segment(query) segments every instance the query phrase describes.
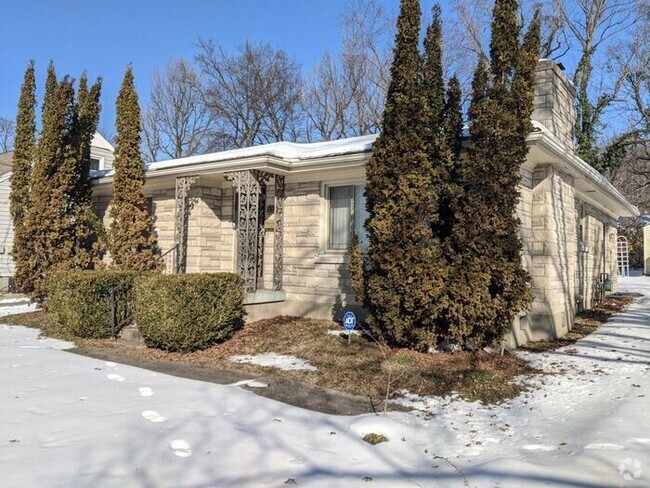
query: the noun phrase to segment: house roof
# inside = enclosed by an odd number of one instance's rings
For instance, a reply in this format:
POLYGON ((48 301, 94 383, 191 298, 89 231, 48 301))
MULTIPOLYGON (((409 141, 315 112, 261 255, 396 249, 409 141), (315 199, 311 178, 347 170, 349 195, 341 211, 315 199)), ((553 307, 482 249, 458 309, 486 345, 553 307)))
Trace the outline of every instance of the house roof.
POLYGON ((1 175, 11 170, 13 155, 13 150, 8 152, 0 153, 0 175, 1 175))
POLYGON ((98 131, 96 131, 91 142, 91 146, 104 149, 111 151, 114 151, 114 146, 98 131))
MULTIPOLYGON (((166 176, 201 175, 217 174, 233 171, 249 169, 259 169, 279 174, 288 174, 316 170, 329 170, 363 165, 371 154, 373 145, 378 136, 377 134, 330 141, 305 144, 282 142, 150 163, 144 166, 148 179, 166 176)), ((577 156, 539 122, 533 121, 534 130, 528 137, 529 147, 538 144, 544 147, 544 164, 559 165, 566 172, 576 179, 578 190, 584 193, 594 193, 597 198, 585 197, 614 217, 638 215, 638 210, 601 174, 577 156)), ((111 184, 114 170, 93 171, 92 177, 98 180, 96 184, 111 184)))
MULTIPOLYGON (((13 156, 13 151, 2 153, 0 153, 0 176, 2 176, 0 183, 11 177, 11 173, 13 156)), ((113 152, 114 148, 106 138, 96 131, 91 142, 91 147, 105 149, 113 152)))

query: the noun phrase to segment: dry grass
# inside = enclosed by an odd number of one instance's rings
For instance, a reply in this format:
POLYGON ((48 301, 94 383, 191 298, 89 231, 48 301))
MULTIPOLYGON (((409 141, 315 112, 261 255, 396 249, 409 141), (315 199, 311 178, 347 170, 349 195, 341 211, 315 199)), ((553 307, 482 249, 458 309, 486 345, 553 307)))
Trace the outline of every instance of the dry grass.
MULTIPOLYGON (((406 349, 392 349, 380 346, 365 336, 353 336, 350 345, 344 337, 328 334, 328 330, 340 329, 339 325, 330 321, 285 317, 278 317, 248 324, 228 341, 205 350, 185 354, 167 352, 149 348, 124 346, 120 341, 76 339, 77 345, 103 349, 125 356, 176 362, 208 367, 218 367, 286 377, 313 385, 369 398, 378 406, 387 397, 402 389, 421 395, 445 396, 453 392, 468 400, 493 404, 518 395, 523 387, 512 382, 516 376, 535 372, 522 359, 508 355, 503 356, 482 352, 458 352, 454 354, 426 354, 406 349), (266 352, 289 355, 305 359, 318 368, 316 372, 300 371, 284 371, 247 364, 232 363, 229 358, 234 355, 254 355, 266 352)), ((40 328, 48 335, 47 313, 42 312, 9 317, 6 321, 40 328)))
POLYGON ((573 328, 564 336, 555 340, 530 342, 521 348, 534 352, 541 352, 553 350, 570 345, 592 333, 595 331, 612 316, 620 312, 636 299, 634 294, 614 294, 607 297, 599 304, 594 308, 578 313, 575 318, 573 328))

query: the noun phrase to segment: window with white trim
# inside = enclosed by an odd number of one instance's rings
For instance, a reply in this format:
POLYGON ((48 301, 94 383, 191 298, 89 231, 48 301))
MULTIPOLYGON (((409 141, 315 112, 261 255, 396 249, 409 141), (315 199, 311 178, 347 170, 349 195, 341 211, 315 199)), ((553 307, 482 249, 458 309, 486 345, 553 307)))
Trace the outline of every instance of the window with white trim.
POLYGON ((90 160, 90 170, 99 170, 103 169, 103 163, 102 159, 98 158, 91 157, 90 160))
POLYGON ((367 236, 363 226, 367 217, 367 213, 365 208, 364 185, 345 185, 341 186, 328 186, 327 191, 327 197, 329 205, 328 226, 328 241, 327 245, 329 250, 347 250, 349 246, 352 235, 356 234, 360 240, 362 249, 367 249, 367 236))

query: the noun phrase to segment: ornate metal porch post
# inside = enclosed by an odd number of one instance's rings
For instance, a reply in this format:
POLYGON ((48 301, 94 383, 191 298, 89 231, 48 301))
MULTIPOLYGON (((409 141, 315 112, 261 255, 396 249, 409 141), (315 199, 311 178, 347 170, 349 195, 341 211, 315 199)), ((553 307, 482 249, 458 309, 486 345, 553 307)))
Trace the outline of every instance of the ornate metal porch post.
POLYGON ((275 183, 274 212, 275 210, 274 235, 273 273, 273 287, 276 291, 282 289, 283 271, 283 217, 285 194, 285 176, 275 175, 274 179, 275 183))
POLYGON ((229 172, 224 175, 225 179, 231 182, 238 194, 237 231, 237 265, 238 273, 245 279, 247 291, 253 291, 257 289, 258 278, 261 274, 261 256, 263 252, 263 232, 260 227, 263 226, 266 183, 271 175, 258 170, 244 170, 246 171, 229 172))
POLYGON ((196 176, 176 177, 175 206, 175 220, 174 241, 176 248, 174 255, 174 273, 186 273, 188 223, 190 213, 193 203, 188 196, 189 191, 192 185, 196 180, 196 176))

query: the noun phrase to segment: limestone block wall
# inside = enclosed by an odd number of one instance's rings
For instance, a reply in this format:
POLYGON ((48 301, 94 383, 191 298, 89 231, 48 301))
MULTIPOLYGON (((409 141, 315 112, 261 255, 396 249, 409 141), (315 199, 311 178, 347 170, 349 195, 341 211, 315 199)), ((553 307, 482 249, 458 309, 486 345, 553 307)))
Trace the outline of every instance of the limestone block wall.
POLYGON ((522 263, 526 269, 531 270, 532 266, 532 207, 533 195, 532 188, 533 184, 532 182, 533 172, 525 168, 521 168, 520 173, 520 183, 519 187, 520 197, 516 212, 521 224, 520 229, 520 236, 522 244, 522 263))
POLYGON ((338 319, 346 306, 354 303, 345 253, 325 253, 322 247, 321 233, 324 229, 322 219, 324 219, 324 201, 321 195, 321 181, 286 183, 284 238, 284 289, 287 294, 287 302, 284 307, 284 313, 304 315, 310 317, 338 319))
MULTIPOLYGON (((204 186, 197 186, 192 188, 189 195, 194 204, 190 213, 188 229, 187 272, 213 272, 233 270, 232 243, 234 236, 231 219, 232 207, 232 193, 229 199, 224 196, 225 189, 204 186)), ((175 187, 152 190, 147 197, 151 199, 152 214, 154 218, 154 227, 157 233, 159 246, 163 254, 174 246, 175 212, 175 187)), ((110 226, 109 206, 112 197, 100 195, 92 198, 95 211, 108 230, 110 226)))
POLYGON ((562 336, 572 327, 575 310, 575 298, 574 279, 577 249, 575 214, 575 192, 572 179, 550 166, 536 167, 532 174, 530 243, 530 264, 529 271, 531 275, 534 301, 526 318, 515 332, 517 343, 523 343, 527 341, 562 336))
POLYGON ((553 60, 543 60, 538 63, 536 71, 536 77, 533 119, 541 123, 555 135, 566 147, 573 149, 576 114, 574 103, 576 92, 574 87, 560 67, 553 60))
POLYGON ((594 307, 598 300, 599 285, 601 273, 608 273, 615 292, 617 285, 616 262, 616 243, 617 229, 616 222, 599 210, 585 202, 578 202, 578 209, 580 213, 581 252, 578 257, 580 272, 576 274, 577 286, 582 289, 583 302, 581 307, 587 309, 594 307), (579 280, 583 280, 581 287, 579 280))

